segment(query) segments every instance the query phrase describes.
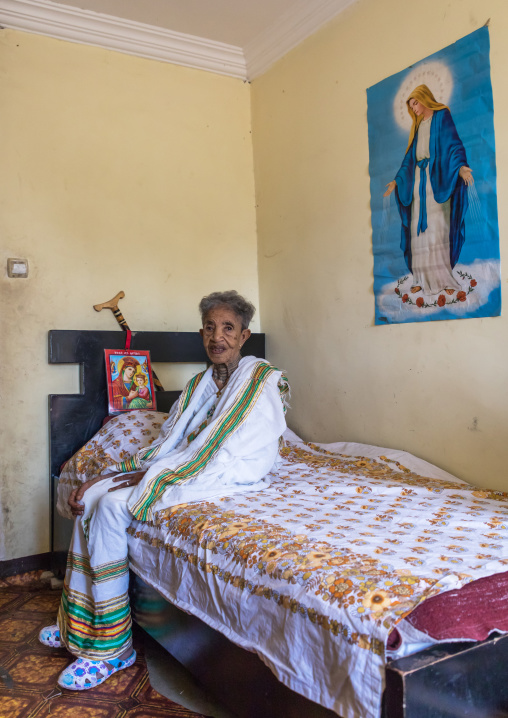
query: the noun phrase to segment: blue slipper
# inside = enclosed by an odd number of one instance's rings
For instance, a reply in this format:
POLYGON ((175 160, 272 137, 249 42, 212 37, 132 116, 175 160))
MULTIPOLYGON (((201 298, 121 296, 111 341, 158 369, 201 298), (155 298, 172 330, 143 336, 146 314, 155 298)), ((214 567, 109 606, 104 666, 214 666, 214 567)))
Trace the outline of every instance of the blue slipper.
POLYGON ((62 646, 60 638, 60 633, 58 625, 53 625, 44 627, 39 633, 39 640, 43 645, 54 648, 58 648, 62 646))
POLYGON ((134 649, 131 655, 126 659, 122 661, 117 658, 106 661, 94 661, 81 658, 78 658, 65 669, 60 675, 58 679, 58 685, 68 690, 87 690, 95 687, 101 684, 113 674, 130 666, 136 661, 136 652, 134 649))

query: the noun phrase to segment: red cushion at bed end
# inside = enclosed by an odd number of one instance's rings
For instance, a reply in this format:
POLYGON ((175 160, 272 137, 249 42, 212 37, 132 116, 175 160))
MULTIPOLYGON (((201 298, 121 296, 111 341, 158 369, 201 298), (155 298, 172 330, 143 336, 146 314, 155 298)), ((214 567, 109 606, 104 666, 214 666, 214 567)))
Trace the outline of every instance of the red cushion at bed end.
POLYGON ((508 571, 472 581, 459 589, 446 592, 426 600, 407 616, 406 620, 417 629, 438 640, 468 639, 477 640, 485 640, 493 630, 508 631, 508 571))

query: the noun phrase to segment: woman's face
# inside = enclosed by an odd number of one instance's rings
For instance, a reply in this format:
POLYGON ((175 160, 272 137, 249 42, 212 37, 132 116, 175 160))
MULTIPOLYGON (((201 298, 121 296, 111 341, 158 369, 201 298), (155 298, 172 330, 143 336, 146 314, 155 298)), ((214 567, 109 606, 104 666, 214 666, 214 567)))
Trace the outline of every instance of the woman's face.
POLYGON ((415 98, 411 98, 409 101, 409 105, 412 110, 417 117, 421 115, 425 118, 429 116, 433 112, 428 108, 426 107, 415 98))
POLYGON ((217 306, 209 311, 204 319, 203 326, 200 332, 207 355, 213 364, 229 364, 239 357, 241 347, 249 337, 251 333, 249 329, 242 330, 241 320, 234 311, 225 306, 217 306))
POLYGON ((125 367, 123 372, 124 378, 125 379, 129 381, 132 379, 136 370, 135 367, 131 366, 126 366, 128 367, 125 367))

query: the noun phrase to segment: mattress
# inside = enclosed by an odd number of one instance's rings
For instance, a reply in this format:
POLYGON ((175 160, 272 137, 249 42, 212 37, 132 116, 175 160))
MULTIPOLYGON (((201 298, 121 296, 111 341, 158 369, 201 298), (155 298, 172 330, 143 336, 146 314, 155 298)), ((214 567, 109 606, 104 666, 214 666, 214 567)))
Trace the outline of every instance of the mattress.
POLYGON ((133 522, 129 530, 131 569, 173 603, 196 616, 247 650, 254 651, 286 686, 347 718, 379 718, 385 665, 388 655, 401 655, 436 641, 482 636, 492 630, 507 630, 507 614, 492 613, 481 628, 465 621, 447 621, 442 609, 447 597, 458 596, 471 617, 471 590, 478 600, 479 579, 491 587, 485 592, 495 598, 508 570, 508 522, 504 524, 508 502, 507 494, 478 489, 407 453, 360 444, 306 444, 288 430, 280 462, 271 475, 271 487, 265 491, 175 507, 160 514, 155 524, 133 522))

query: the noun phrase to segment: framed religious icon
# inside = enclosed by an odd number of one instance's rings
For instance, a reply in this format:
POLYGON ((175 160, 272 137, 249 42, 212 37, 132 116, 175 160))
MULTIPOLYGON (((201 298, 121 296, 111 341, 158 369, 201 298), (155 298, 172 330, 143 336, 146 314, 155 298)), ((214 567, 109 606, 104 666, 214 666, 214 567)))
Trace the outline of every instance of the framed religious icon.
POLYGON ((156 409, 156 403, 150 357, 150 351, 135 350, 117 350, 105 349, 105 358, 108 394, 109 414, 116 414, 137 409, 156 409))

